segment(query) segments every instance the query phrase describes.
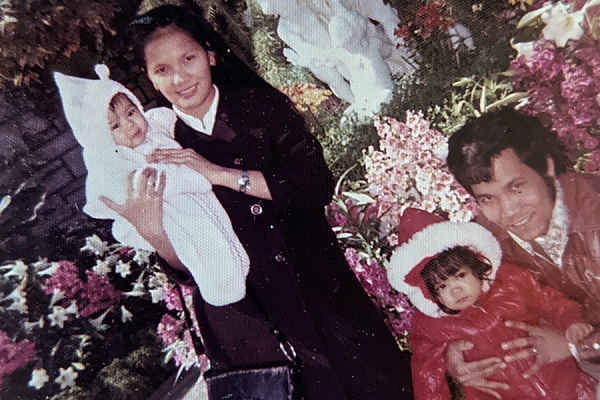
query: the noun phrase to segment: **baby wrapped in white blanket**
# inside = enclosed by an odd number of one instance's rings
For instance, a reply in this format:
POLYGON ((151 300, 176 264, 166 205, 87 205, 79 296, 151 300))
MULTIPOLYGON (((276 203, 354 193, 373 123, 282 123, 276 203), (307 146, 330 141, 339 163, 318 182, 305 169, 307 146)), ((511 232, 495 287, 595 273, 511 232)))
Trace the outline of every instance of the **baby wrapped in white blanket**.
POLYGON ((229 217, 212 191, 212 185, 204 176, 184 165, 166 164, 148 164, 145 156, 157 148, 182 148, 173 138, 176 114, 169 108, 154 108, 145 113, 138 99, 126 88, 117 82, 110 80, 108 68, 98 64, 95 69, 100 79, 90 80, 55 73, 54 77, 60 92, 65 114, 75 136, 83 148, 83 156, 88 172, 86 183, 86 202, 83 211, 93 218, 114 219, 112 231, 114 237, 123 244, 140 249, 155 250, 140 234, 134 226, 100 200, 101 195, 121 205, 125 202, 128 175, 135 170, 137 176, 146 166, 167 174, 163 199, 163 227, 179 259, 187 268, 197 284, 204 299, 210 304, 219 306, 237 302, 245 296, 245 285, 249 267, 249 258, 233 230, 229 217))

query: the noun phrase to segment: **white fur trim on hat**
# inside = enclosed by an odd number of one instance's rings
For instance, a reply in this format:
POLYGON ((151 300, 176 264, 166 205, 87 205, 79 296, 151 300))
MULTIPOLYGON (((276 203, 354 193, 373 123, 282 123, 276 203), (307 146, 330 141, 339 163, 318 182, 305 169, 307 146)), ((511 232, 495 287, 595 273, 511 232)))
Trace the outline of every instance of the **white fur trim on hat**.
MULTIPOLYGON (((426 258, 432 257, 445 250, 458 246, 468 247, 487 258, 493 267, 489 277, 490 281, 494 279, 501 262, 502 252, 498 242, 491 232, 480 225, 472 222, 455 222, 445 221, 429 225, 422 230, 414 234, 408 242, 397 247, 391 257, 387 270, 388 279, 392 287, 402 293, 406 294, 414 306, 427 315, 434 317, 438 317, 446 315, 436 303, 426 298, 419 287, 410 286, 405 280, 406 275, 426 258)), ((483 287, 489 290, 489 284, 483 287)))

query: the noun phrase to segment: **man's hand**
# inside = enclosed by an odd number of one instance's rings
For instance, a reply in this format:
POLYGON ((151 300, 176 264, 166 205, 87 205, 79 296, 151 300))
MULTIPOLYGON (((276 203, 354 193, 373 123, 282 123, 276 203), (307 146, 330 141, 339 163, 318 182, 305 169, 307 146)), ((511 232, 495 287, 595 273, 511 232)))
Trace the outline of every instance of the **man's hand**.
POLYGON ((577 322, 570 325, 566 330, 565 335, 568 342, 573 344, 581 340, 590 334, 593 330, 593 326, 589 324, 581 322, 577 322))
POLYGON ((571 355, 565 335, 550 325, 546 323, 536 326, 531 325, 521 322, 508 321, 504 324, 508 327, 524 330, 529 336, 502 343, 502 349, 507 350, 518 349, 522 350, 504 357, 504 361, 510 362, 531 357, 537 357, 530 370, 523 374, 525 379, 530 378, 533 374, 539 370, 542 365, 566 359, 571 355))
POLYGON ((463 351, 468 350, 473 348, 473 344, 465 341, 457 341, 449 344, 446 351, 446 363, 447 373, 458 382, 462 385, 472 387, 496 397, 498 399, 502 399, 497 390, 509 390, 510 386, 505 383, 489 381, 486 378, 495 371, 502 368, 506 368, 506 364, 498 357, 485 359, 473 362, 465 362, 463 351))
POLYGON ((577 358, 582 361, 585 361, 596 364, 600 364, 600 330, 596 330, 596 331, 590 334, 578 343, 576 345, 577 354, 577 358))

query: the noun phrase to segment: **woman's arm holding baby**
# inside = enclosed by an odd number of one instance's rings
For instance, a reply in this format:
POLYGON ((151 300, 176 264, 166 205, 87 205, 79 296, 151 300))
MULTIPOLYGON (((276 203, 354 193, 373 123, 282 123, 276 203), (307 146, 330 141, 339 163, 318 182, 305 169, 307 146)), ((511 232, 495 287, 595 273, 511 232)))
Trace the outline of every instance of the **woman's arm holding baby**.
POLYGON ((171 267, 180 270, 186 270, 185 266, 180 261, 163 227, 163 196, 165 188, 166 177, 164 172, 159 175, 157 170, 147 167, 140 176, 134 188, 134 171, 129 174, 127 179, 126 200, 124 204, 118 204, 105 197, 100 198, 105 205, 115 211, 134 226, 139 233, 171 267))

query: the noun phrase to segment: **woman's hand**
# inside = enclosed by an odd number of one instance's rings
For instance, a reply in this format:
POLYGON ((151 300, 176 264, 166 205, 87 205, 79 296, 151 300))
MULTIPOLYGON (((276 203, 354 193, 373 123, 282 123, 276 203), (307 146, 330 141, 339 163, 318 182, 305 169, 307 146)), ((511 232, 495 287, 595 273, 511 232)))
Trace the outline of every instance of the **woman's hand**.
POLYGON ((185 149, 156 149, 145 158, 150 163, 162 163, 184 165, 201 174, 207 178, 212 185, 219 184, 220 180, 219 175, 223 173, 225 168, 210 162, 190 148, 185 149))
POLYGON ((139 233, 171 267, 181 270, 188 271, 179 259, 163 227, 163 198, 166 182, 166 175, 164 171, 159 174, 155 168, 147 168, 140 174, 137 184, 134 185, 134 179, 135 171, 129 174, 127 180, 126 199, 124 204, 118 204, 105 197, 100 198, 106 206, 112 209, 132 224, 139 233))
POLYGON ((501 400, 501 397, 497 390, 501 389, 506 390, 510 389, 509 384, 493 381, 488 381, 486 378, 495 371, 502 368, 506 368, 506 364, 499 357, 489 358, 473 362, 465 362, 463 352, 473 348, 473 344, 465 341, 457 341, 449 344, 446 351, 446 368, 449 375, 462 385, 472 387, 489 394, 501 400))
POLYGON ((571 356, 567 341, 564 333, 559 331, 552 326, 546 323, 535 326, 520 322, 508 321, 504 324, 508 327, 524 330, 529 336, 502 343, 502 350, 523 349, 515 353, 505 356, 503 361, 510 362, 531 357, 537 357, 530 370, 523 375, 525 379, 528 379, 544 365, 550 363, 566 359, 571 356))
MULTIPOLYGON (((230 188, 237 191, 240 188, 238 182, 242 172, 238 169, 227 168, 212 163, 198 154, 192 149, 157 149, 147 156, 146 160, 151 163, 169 163, 181 165, 185 165, 206 177, 213 186, 217 185, 230 188)), ((250 182, 250 188, 245 194, 264 199, 273 200, 270 191, 262 172, 255 170, 253 171, 248 171, 250 182)))
POLYGON ((132 224, 143 238, 150 242, 150 238, 162 234, 163 230, 162 222, 163 218, 163 196, 165 188, 166 177, 164 171, 159 175, 156 169, 146 167, 140 175, 137 184, 134 188, 134 179, 135 171, 131 172, 127 177, 126 199, 124 204, 118 204, 103 196, 99 198, 105 205, 116 212, 132 224))

